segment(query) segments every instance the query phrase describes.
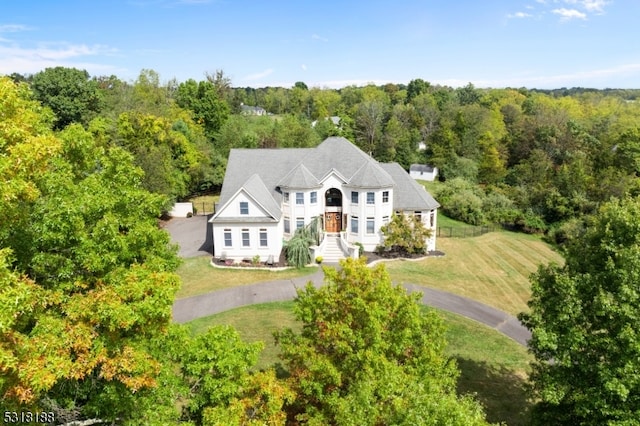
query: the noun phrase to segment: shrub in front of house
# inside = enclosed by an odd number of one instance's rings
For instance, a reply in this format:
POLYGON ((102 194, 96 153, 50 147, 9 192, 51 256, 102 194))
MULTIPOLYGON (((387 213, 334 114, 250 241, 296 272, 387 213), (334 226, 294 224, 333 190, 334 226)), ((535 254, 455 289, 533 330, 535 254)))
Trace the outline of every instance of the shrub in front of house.
POLYGON ((304 229, 301 229, 296 231, 293 237, 286 243, 285 247, 286 257, 289 264, 298 268, 302 268, 311 262, 310 246, 315 242, 304 229))
POLYGON ((401 214, 399 215, 393 215, 389 223, 381 227, 381 231, 384 237, 383 242, 377 249, 377 254, 387 257, 397 257, 417 255, 426 253, 426 241, 431 235, 431 230, 425 227, 418 217, 401 214))

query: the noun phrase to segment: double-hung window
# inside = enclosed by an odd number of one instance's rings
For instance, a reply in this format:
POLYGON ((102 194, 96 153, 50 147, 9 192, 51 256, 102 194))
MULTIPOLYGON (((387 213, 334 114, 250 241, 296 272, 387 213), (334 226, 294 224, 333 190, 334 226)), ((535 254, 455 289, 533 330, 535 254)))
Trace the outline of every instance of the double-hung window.
POLYGON ((310 193, 310 203, 313 204, 317 204, 317 193, 318 192, 314 191, 310 193))
POLYGON ((260 229, 259 235, 260 239, 260 246, 263 247, 267 247, 268 243, 267 236, 267 229, 260 229))
POLYGON ((375 232, 375 219, 372 217, 368 217, 366 223, 366 233, 369 234, 374 234, 375 232))
POLYGON ((248 215, 249 213, 249 207, 248 202, 240 202, 240 214, 243 215, 248 215))
POLYGON ((303 205, 304 203, 304 193, 300 192, 297 192, 296 195, 296 204, 299 205, 303 205))
POLYGON ((300 218, 296 218, 296 230, 304 228, 304 218, 298 217, 300 218))
POLYGON ((242 229, 242 246, 245 247, 250 247, 250 236, 249 229, 242 229))
POLYGON ((354 204, 358 204, 359 200, 358 199, 358 194, 360 194, 356 191, 351 191, 351 203, 354 204))
POLYGON ((375 202, 375 193, 373 192, 367 192, 366 195, 366 203, 369 204, 374 204, 375 202))
POLYGON ((357 234, 358 232, 358 217, 354 216, 352 216, 351 219, 351 232, 357 234))
POLYGON ((289 234, 290 232, 290 219, 287 217, 285 217, 284 220, 284 233, 289 234))
POLYGON ((232 245, 232 233, 231 229, 224 229, 224 246, 227 247, 231 247, 232 245))

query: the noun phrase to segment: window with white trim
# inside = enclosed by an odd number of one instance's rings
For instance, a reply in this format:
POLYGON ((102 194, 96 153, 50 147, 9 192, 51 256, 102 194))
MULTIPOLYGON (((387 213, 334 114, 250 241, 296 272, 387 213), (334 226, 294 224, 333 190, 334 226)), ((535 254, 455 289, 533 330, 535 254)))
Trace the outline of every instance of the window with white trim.
POLYGON ((303 205, 304 203, 304 193, 300 192, 297 192, 296 195, 296 204, 299 205, 303 205))
POLYGON ((285 217, 284 220, 284 233, 289 234, 290 232, 290 219, 287 217, 285 217))
POLYGON ((388 203, 389 201, 389 191, 383 191, 382 194, 382 202, 384 203, 388 203))
POLYGON ((231 247, 232 245, 232 233, 231 229, 224 229, 224 246, 227 247, 231 247))
POLYGON ((314 191, 310 193, 310 203, 313 204, 317 204, 317 193, 318 192, 314 191))
POLYGON ((296 230, 304 228, 304 218, 300 217, 296 218, 296 230))
POLYGON ((351 232, 357 234, 358 232, 358 225, 359 221, 357 216, 352 216, 351 219, 351 232))
POLYGON ((240 204, 240 214, 243 215, 248 215, 249 213, 249 207, 248 202, 244 201, 241 201, 240 204))
POLYGON ((245 247, 250 247, 250 236, 249 229, 242 229, 242 246, 245 247))
POLYGON ((366 203, 369 204, 375 204, 375 193, 373 192, 367 192, 366 195, 366 203))
POLYGON ((354 204, 358 204, 359 200, 357 199, 359 198, 358 195, 359 193, 356 191, 351 191, 351 203, 354 204))
POLYGON ((368 217, 366 223, 366 233, 369 234, 374 234, 375 232, 375 219, 372 217, 368 217))
POLYGON ((263 247, 267 247, 268 243, 267 234, 267 229, 263 229, 265 228, 261 229, 260 228, 259 234, 260 242, 260 246, 263 247))

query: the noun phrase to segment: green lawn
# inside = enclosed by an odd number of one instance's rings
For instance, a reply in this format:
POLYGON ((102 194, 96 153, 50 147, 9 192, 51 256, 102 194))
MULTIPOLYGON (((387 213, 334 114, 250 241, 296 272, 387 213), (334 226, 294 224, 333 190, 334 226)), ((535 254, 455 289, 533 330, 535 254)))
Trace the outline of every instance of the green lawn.
POLYGON ((176 297, 183 298, 206 293, 230 287, 239 286, 274 280, 287 279, 308 275, 318 270, 318 267, 307 267, 300 269, 292 269, 281 271, 241 269, 228 269, 216 268, 210 265, 210 257, 206 256, 188 258, 184 259, 182 264, 177 271, 182 280, 182 286, 176 297))
MULTIPOLYGON (((509 426, 525 424, 525 413, 529 406, 524 393, 524 383, 527 372, 527 366, 530 356, 522 346, 492 329, 474 321, 446 312, 441 312, 448 327, 447 336, 449 343, 446 354, 456 359, 461 373, 458 385, 459 393, 477 393, 479 399, 486 408, 489 420, 493 422, 505 421, 509 426)), ((250 342, 262 341, 265 346, 257 365, 258 369, 267 368, 279 362, 278 349, 274 344, 272 333, 280 328, 289 327, 299 330, 301 325, 295 321, 292 311, 293 302, 278 302, 240 308, 190 322, 192 333, 200 333, 213 325, 220 324, 231 325, 236 328, 244 340, 250 342)))
POLYGON ((194 196, 188 199, 187 202, 192 202, 195 209, 198 214, 206 214, 213 213, 214 208, 214 204, 219 201, 219 194, 210 194, 208 195, 194 196))
POLYGON ((438 238, 436 248, 446 254, 442 257, 431 257, 417 262, 397 261, 387 263, 387 268, 394 282, 399 283, 412 283, 447 291, 474 299, 514 315, 528 309, 526 304, 530 296, 530 275, 537 270, 538 265, 552 262, 563 263, 562 256, 537 237, 529 235, 504 231, 496 231, 478 237, 466 238, 438 238))

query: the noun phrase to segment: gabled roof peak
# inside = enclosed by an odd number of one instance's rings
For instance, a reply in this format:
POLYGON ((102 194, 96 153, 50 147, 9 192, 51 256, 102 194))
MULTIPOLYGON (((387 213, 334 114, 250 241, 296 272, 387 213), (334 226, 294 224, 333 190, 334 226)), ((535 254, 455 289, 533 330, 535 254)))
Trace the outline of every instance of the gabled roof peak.
POLYGON ((390 175, 385 171, 373 160, 364 163, 351 178, 348 183, 349 186, 364 188, 371 188, 390 187, 394 185, 394 182, 390 175))
POLYGON ((321 186, 318 181, 318 180, 301 161, 286 175, 282 178, 278 184, 278 186, 285 188, 312 188, 321 186))

